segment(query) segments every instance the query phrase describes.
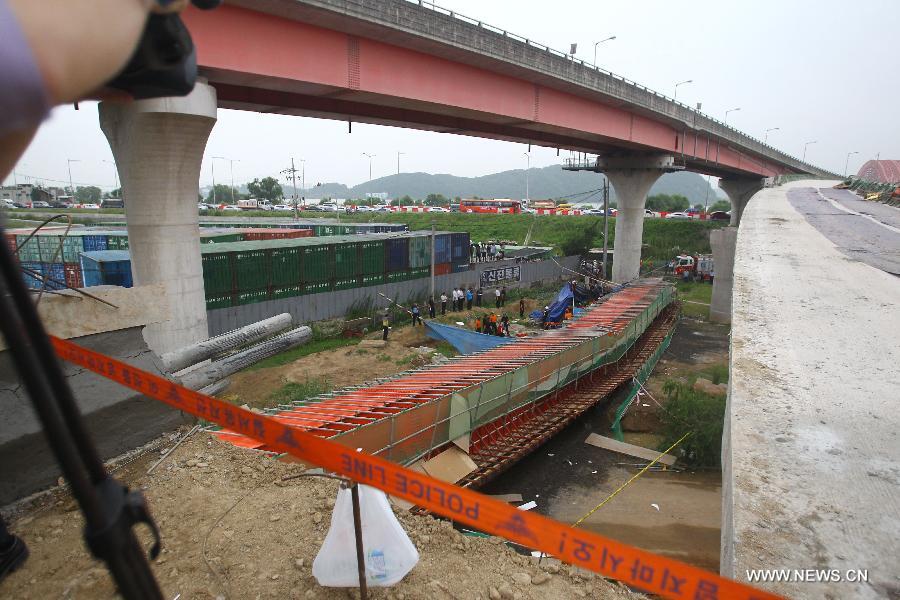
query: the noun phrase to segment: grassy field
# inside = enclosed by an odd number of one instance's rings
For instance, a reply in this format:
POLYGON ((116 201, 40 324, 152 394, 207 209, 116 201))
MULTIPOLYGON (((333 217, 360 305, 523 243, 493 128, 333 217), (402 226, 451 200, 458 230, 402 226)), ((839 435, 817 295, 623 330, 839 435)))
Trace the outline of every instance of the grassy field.
POLYGON ((682 307, 682 311, 684 315, 702 319, 703 320, 709 320, 709 315, 712 292, 712 284, 703 282, 690 282, 678 281, 676 285, 679 300, 683 302, 682 307))
MULTIPOLYGON (((557 248, 595 223, 598 231, 592 243, 598 247, 602 245, 602 217, 597 216, 513 215, 487 215, 452 213, 362 213, 340 216, 340 221, 350 223, 369 222, 406 223, 411 230, 429 230, 433 221, 439 230, 468 232, 474 241, 501 240, 522 244, 531 230, 530 244, 557 248)), ((708 230, 723 226, 722 222, 683 220, 646 219, 644 223, 644 242, 643 259, 667 260, 680 252, 699 253, 711 253, 708 230)), ((271 217, 273 213, 261 211, 253 211, 240 216, 271 217)), ((615 219, 609 219, 610 240, 614 245, 615 219)), ((301 218, 323 218, 323 213, 303 212, 301 218)), ((218 217, 226 214, 215 212, 218 217)))

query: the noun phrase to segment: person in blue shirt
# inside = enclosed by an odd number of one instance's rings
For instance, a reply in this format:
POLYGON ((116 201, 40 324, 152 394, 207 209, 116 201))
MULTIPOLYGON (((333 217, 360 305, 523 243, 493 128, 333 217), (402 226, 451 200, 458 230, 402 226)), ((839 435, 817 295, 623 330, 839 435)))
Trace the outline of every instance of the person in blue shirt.
POLYGON ((418 305, 414 303, 411 310, 412 318, 412 324, 414 327, 421 324, 420 311, 418 305))
POLYGON ((467 305, 467 310, 471 310, 474 296, 473 290, 470 286, 465 293, 465 297, 467 305))

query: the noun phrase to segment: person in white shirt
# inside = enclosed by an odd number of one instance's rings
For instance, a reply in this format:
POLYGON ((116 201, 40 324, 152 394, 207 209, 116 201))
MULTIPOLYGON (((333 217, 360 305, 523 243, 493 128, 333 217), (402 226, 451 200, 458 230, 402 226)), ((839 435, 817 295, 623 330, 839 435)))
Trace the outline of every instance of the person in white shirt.
POLYGON ((440 297, 441 305, 441 315, 446 315, 447 303, 448 298, 446 294, 442 292, 440 297))
POLYGON ((501 291, 499 287, 495 289, 496 308, 500 308, 501 306, 501 291))

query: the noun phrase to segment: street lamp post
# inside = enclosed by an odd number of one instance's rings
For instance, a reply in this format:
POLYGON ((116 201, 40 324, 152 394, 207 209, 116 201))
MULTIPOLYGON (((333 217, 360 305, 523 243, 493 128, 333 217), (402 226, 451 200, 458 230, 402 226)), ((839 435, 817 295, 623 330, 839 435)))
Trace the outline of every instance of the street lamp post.
POLYGON ((593 63, 596 68, 597 65, 597 49, 598 45, 608 41, 615 40, 617 36, 611 36, 609 37, 594 43, 594 58, 593 63))
POLYGON ((765 133, 764 144, 767 144, 767 140, 769 132, 774 131, 780 130, 780 128, 778 127, 773 127, 775 128, 770 128, 765 130, 765 133))
POLYGON ((725 111, 724 124, 727 125, 728 115, 731 112, 739 111, 741 110, 740 106, 735 108, 731 109, 725 111))
POLYGON ((371 154, 369 154, 364 152, 362 155, 368 157, 369 161, 369 181, 373 180, 372 179, 372 159, 377 155, 371 154))
POLYGON ((522 154, 526 157, 527 163, 527 167, 525 172, 526 194, 526 206, 530 201, 529 181, 530 159, 530 153, 527 152, 522 154))
POLYGON ((679 82, 675 84, 674 89, 674 94, 673 101, 677 101, 677 99, 678 87, 685 84, 690 84, 694 82, 691 80, 684 80, 686 81, 679 82))
POLYGON ((68 174, 69 178, 70 188, 70 192, 73 202, 75 198, 75 190, 73 184, 71 170, 71 163, 76 162, 81 162, 80 159, 67 159, 68 174))
POLYGON ((228 161, 230 166, 231 190, 231 195, 232 205, 236 204, 235 197, 235 193, 233 171, 233 166, 234 162, 240 162, 240 159, 234 159, 218 156, 213 157, 213 159, 218 159, 228 161))
POLYGON ((852 151, 847 154, 847 157, 845 162, 844 177, 846 178, 847 176, 850 156, 860 153, 857 151, 852 151))
POLYGON ((404 152, 399 152, 398 150, 397 155, 397 173, 399 176, 400 172, 400 156, 407 154, 404 152))
POLYGON ((124 192, 120 188, 118 178, 117 167, 115 161, 102 160, 102 162, 113 165, 115 188, 120 190, 120 196, 124 201, 124 192))
POLYGON ((806 161, 807 149, 809 145, 817 143, 817 141, 809 141, 804 144, 804 148, 802 161, 804 162, 806 161))

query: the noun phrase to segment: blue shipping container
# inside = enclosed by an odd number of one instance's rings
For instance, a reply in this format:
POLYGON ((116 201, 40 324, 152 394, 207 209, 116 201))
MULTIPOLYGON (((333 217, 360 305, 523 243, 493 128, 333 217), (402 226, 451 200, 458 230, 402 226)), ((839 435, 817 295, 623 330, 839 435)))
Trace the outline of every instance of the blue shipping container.
POLYGON ((458 260, 453 263, 452 268, 452 272, 456 273, 468 271, 470 267, 468 260, 461 260, 463 261, 458 260))
POLYGON ((88 287, 100 285, 113 285, 123 287, 133 287, 129 252, 122 250, 106 250, 104 251, 83 252, 80 258, 84 287, 88 287))
POLYGON ((435 236, 435 264, 451 263, 451 234, 439 234, 435 236))
POLYGON ((385 245, 386 249, 387 267, 388 272, 404 270, 409 267, 409 242, 408 238, 401 238, 387 240, 385 245))
POLYGON ((467 261, 470 254, 470 248, 469 233, 451 233, 451 260, 454 261, 460 260, 465 258, 467 261))
POLYGON ((108 249, 108 236, 104 235, 85 235, 87 236, 82 236, 84 251, 100 251, 108 249))
POLYGON ((40 289, 42 284, 41 281, 30 273, 26 272, 26 269, 34 272, 43 276, 43 264, 39 262, 21 262, 23 279, 26 286, 30 289, 40 289))

